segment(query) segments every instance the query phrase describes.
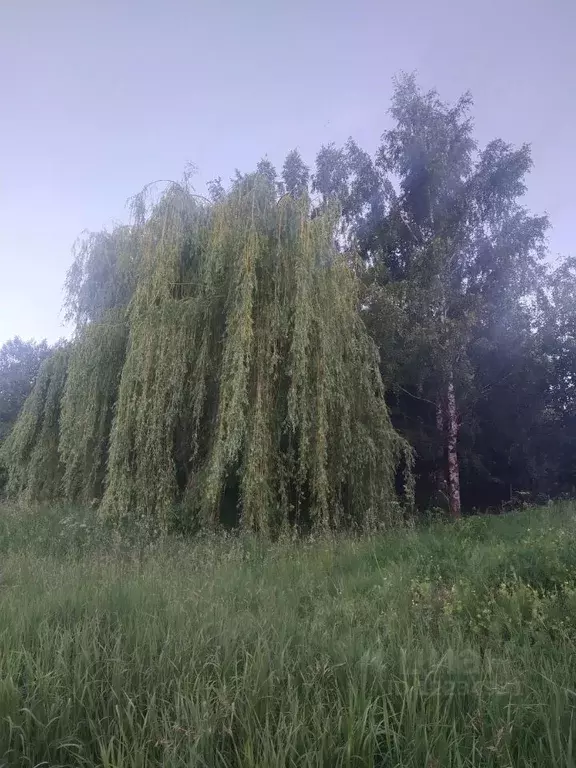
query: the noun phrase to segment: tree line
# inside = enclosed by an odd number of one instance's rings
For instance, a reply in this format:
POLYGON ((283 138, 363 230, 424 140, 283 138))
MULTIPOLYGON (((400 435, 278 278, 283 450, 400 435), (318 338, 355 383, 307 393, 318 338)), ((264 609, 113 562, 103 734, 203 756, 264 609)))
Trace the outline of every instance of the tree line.
POLYGON ((77 247, 66 285, 66 307, 76 329, 73 340, 54 349, 13 340, 0 351, 0 419, 5 493, 32 499, 96 500, 115 520, 163 527, 171 519, 192 527, 240 520, 247 528, 268 533, 287 525, 366 528, 401 515, 403 503, 444 509, 456 518, 465 510, 507 507, 524 498, 535 500, 574 494, 576 481, 576 413, 574 395, 576 352, 576 261, 570 257, 552 264, 546 248, 548 217, 528 212, 522 201, 532 163, 529 146, 514 147, 497 138, 481 148, 474 137, 471 96, 449 105, 408 75, 396 79, 390 112, 393 121, 373 155, 355 143, 322 146, 311 169, 293 149, 279 172, 264 158, 253 174, 238 174, 227 190, 219 178, 209 184, 209 200, 193 194, 188 175, 153 197, 149 188, 133 200, 132 224, 86 236, 77 247))

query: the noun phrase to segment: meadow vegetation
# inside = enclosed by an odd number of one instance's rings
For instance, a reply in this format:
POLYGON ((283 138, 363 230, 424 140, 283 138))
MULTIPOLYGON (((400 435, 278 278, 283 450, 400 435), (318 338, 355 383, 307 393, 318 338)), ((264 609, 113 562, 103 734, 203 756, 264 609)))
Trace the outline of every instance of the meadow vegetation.
POLYGON ((204 766, 227 768, 393 766, 398 768, 572 766, 576 758, 574 708, 576 673, 576 508, 570 503, 494 517, 464 518, 451 525, 432 521, 368 536, 340 535, 267 543, 243 534, 127 541, 102 525, 91 509, 54 506, 43 508, 5 504, 0 516, 0 765, 123 768, 204 766))

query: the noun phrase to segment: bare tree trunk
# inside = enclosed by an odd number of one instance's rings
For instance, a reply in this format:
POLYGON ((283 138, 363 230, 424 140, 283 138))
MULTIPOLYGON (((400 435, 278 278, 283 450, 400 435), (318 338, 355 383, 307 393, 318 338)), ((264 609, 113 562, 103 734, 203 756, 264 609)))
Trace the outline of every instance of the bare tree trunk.
POLYGON ((436 491, 446 499, 446 429, 445 406, 443 398, 439 396, 436 402, 436 425, 440 442, 440 451, 439 462, 436 474, 436 491))
POLYGON ((450 513, 453 518, 459 518, 461 513, 459 462, 457 450, 458 434, 458 418, 453 378, 452 374, 450 374, 447 390, 446 409, 447 469, 449 507, 450 513))

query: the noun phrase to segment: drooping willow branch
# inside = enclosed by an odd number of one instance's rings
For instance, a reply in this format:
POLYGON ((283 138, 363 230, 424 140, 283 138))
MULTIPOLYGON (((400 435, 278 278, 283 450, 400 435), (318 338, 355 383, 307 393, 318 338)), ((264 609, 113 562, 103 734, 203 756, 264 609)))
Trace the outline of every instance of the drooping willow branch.
MULTIPOLYGON (((239 179, 221 199, 208 205, 180 184, 170 184, 149 211, 142 205, 137 223, 111 238, 93 238, 69 284, 81 323, 59 384, 58 419, 42 420, 40 406, 26 410, 17 424, 8 463, 13 491, 34 496, 43 483, 27 484, 28 472, 37 478, 45 465, 38 459, 48 447, 61 470, 51 494, 82 501, 102 496, 101 512, 121 525, 155 531, 167 530, 176 510, 191 526, 213 528, 228 518, 255 532, 273 536, 289 526, 369 528, 392 520, 396 511, 395 476, 400 461, 410 466, 410 451, 390 425, 376 354, 359 313, 359 283, 333 242, 339 212, 329 206, 312 218, 308 198, 278 197, 271 181, 258 174, 239 179)), ((46 397, 37 385, 30 403, 46 397)))

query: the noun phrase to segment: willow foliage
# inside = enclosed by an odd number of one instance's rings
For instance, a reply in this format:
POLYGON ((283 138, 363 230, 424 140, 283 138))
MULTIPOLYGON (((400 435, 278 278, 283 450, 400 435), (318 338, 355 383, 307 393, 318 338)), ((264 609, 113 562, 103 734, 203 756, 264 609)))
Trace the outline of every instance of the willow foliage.
POLYGON ((70 353, 67 381, 63 392, 59 449, 64 469, 62 493, 66 500, 88 502, 101 498, 104 488, 110 432, 120 377, 124 361, 127 335, 127 325, 111 312, 108 322, 88 324, 80 333, 70 353))
POLYGON ((66 285, 66 304, 69 318, 76 320, 77 332, 70 354, 68 374, 63 395, 59 451, 64 468, 62 494, 66 500, 88 502, 101 498, 104 490, 110 433, 121 373, 124 364, 128 331, 127 310, 136 285, 140 260, 138 227, 119 226, 111 232, 89 233, 76 247, 74 261, 68 273, 66 285))
POLYGON ((394 477, 404 444, 392 429, 384 402, 376 356, 358 312, 358 286, 352 271, 333 245, 337 210, 310 218, 308 198, 276 197, 272 183, 259 175, 238 180, 230 194, 208 207, 177 185, 170 187, 141 232, 142 274, 131 306, 128 351, 121 379, 111 445, 103 510, 116 520, 164 529, 176 501, 181 503, 187 517, 203 527, 214 527, 237 510, 244 528, 270 535, 286 526, 305 524, 320 529, 353 524, 364 528, 390 516, 394 507, 394 477))
POLYGON ((138 225, 135 221, 134 226, 123 225, 115 227, 113 231, 88 232, 75 244, 73 263, 68 271, 65 285, 66 291, 65 305, 67 318, 75 323, 78 330, 92 322, 114 322, 110 314, 126 308, 129 304, 136 286, 141 255, 139 250, 138 225))
POLYGON ((66 300, 67 318, 76 322, 76 334, 73 342, 50 359, 42 371, 4 450, 9 477, 8 492, 34 500, 63 498, 72 501, 91 501, 102 497, 104 486, 110 431, 124 358, 128 330, 126 311, 135 287, 138 271, 137 227, 119 226, 111 232, 87 233, 75 246, 75 257, 66 280, 66 300))
POLYGON ((68 348, 59 348, 42 364, 34 388, 25 403, 12 431, 2 447, 3 456, 8 472, 7 490, 9 494, 33 501, 44 501, 59 498, 61 491, 61 482, 64 469, 59 457, 59 442, 61 403, 66 380, 69 352, 68 348))
POLYGON ((135 225, 88 236, 81 242, 67 280, 67 307, 78 328, 69 350, 57 353, 44 368, 8 443, 9 490, 35 499, 59 496, 84 502, 102 498, 101 511, 118 524, 154 531, 167 530, 176 509, 187 526, 209 528, 232 522, 264 535, 274 535, 291 526, 324 529, 354 526, 365 528, 392 520, 395 508, 395 476, 402 455, 409 464, 409 450, 390 425, 376 354, 360 316, 357 278, 333 243, 339 212, 329 207, 312 217, 308 197, 287 195, 278 200, 272 177, 257 174, 238 178, 231 191, 210 204, 191 194, 185 185, 170 184, 156 204, 148 205, 144 196, 135 199, 135 225))

